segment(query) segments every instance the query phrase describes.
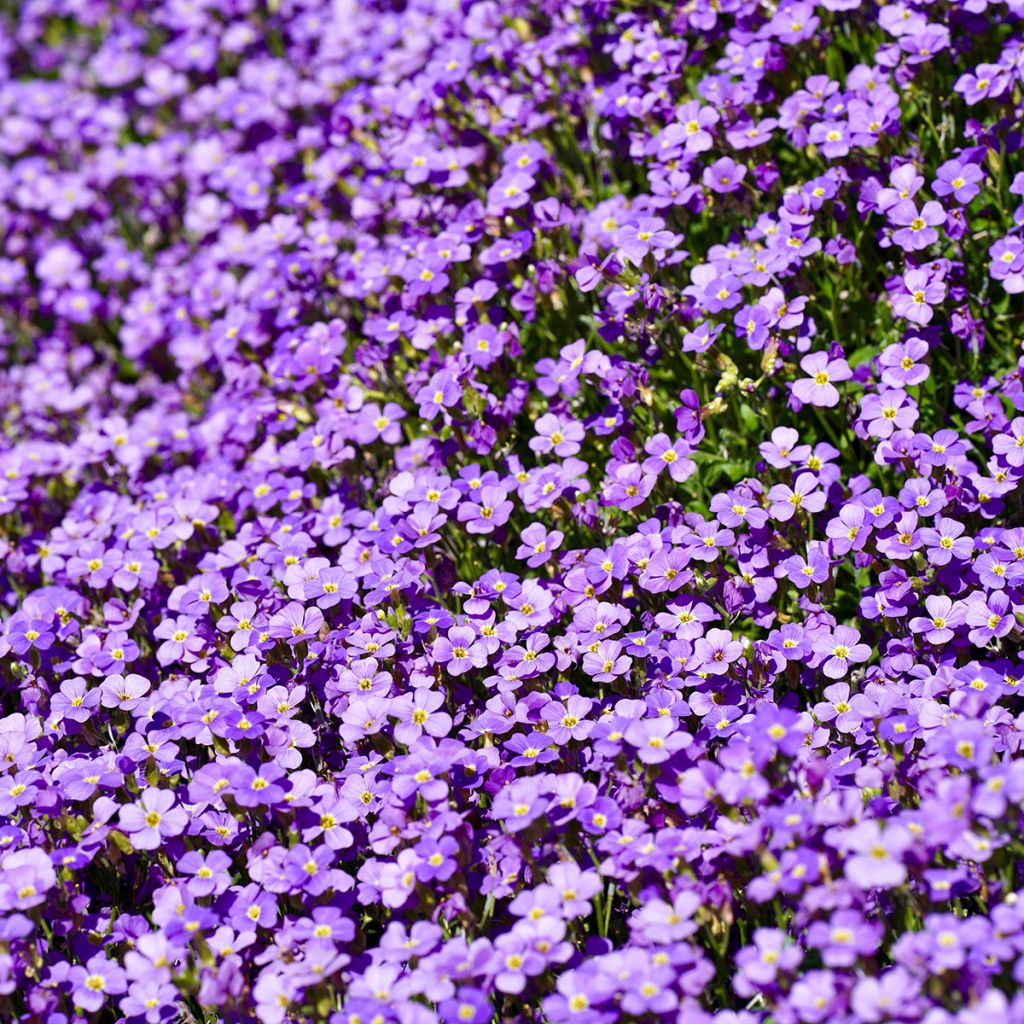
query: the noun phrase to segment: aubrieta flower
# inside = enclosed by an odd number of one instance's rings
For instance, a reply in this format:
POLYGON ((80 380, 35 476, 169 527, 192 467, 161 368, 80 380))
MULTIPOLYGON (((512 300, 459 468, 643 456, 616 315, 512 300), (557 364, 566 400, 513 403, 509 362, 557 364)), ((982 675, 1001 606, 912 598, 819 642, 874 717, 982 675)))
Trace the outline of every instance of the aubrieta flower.
POLYGON ((185 829, 188 818, 187 812, 181 807, 176 805, 174 794, 166 790, 145 789, 137 804, 123 806, 120 812, 120 826, 136 849, 149 850, 158 848, 165 838, 181 834, 185 829))
POLYGON ((965 621, 965 611, 961 605, 944 595, 929 595, 924 603, 928 614, 910 619, 910 628, 915 632, 922 632, 930 644, 943 644, 953 639, 956 628, 965 621))
POLYGON ((992 439, 992 451, 1003 459, 1007 465, 1016 468, 1024 466, 1024 417, 1015 417, 1008 427, 1005 432, 997 433, 992 439))
POLYGON ((803 463, 809 455, 811 450, 809 445, 799 443, 799 432, 789 427, 777 427, 772 431, 770 441, 761 443, 759 450, 766 461, 777 469, 785 469, 791 465, 803 463))
POLYGON ((461 674, 473 667, 479 668, 487 664, 487 648, 478 639, 475 630, 469 626, 456 626, 449 630, 446 637, 441 637, 434 642, 432 652, 437 664, 445 666, 447 671, 455 675, 461 674))
POLYGON ((558 548, 565 536, 561 531, 555 530, 548 532, 542 523, 531 523, 520 535, 521 542, 516 554, 517 558, 524 559, 530 568, 534 568, 547 562, 558 548))
POLYGON ((823 636, 814 642, 814 651, 825 659, 822 665, 823 674, 831 678, 843 678, 849 670, 851 664, 862 663, 871 657, 871 649, 869 645, 860 643, 860 632, 852 627, 837 626, 830 636, 823 636))
POLYGON ((768 492, 769 512, 773 519, 782 522, 790 520, 799 512, 813 513, 821 511, 825 506, 826 498, 824 492, 819 490, 819 479, 810 473, 804 473, 799 475, 791 486, 784 484, 777 484, 768 492))
POLYGON ((635 221, 620 228, 616 234, 615 241, 619 258, 626 263, 640 264, 648 254, 654 251, 659 258, 663 257, 665 252, 678 244, 680 237, 665 229, 665 221, 659 217, 640 217, 635 221))
POLYGON ((115 962, 110 960, 102 953, 97 953, 88 960, 84 966, 78 965, 72 966, 67 973, 67 980, 72 990, 72 998, 75 1006, 87 1012, 98 1011, 111 994, 123 993, 127 990, 126 972, 115 962))
POLYGON ((975 592, 967 598, 965 608, 965 621, 971 628, 969 636, 973 644, 983 645, 994 639, 1004 636, 1016 625, 1010 612, 1010 603, 1004 591, 996 591, 987 597, 980 592, 975 592))
POLYGON ((803 357, 800 363, 800 367, 806 377, 797 381, 793 386, 793 395, 802 402, 823 407, 835 406, 839 401, 840 395, 835 383, 847 380, 853 375, 847 362, 843 359, 836 359, 823 352, 818 352, 803 357))
POLYGON ((979 183, 984 181, 984 172, 976 163, 963 161, 955 158, 942 163, 937 169, 933 189, 938 196, 952 196, 958 204, 967 204, 980 193, 979 183))
POLYGON ((883 439, 891 437, 894 432, 910 429, 917 422, 919 415, 917 407, 905 392, 893 389, 877 395, 870 394, 863 397, 860 413, 860 420, 865 426, 867 433, 871 436, 883 439))
POLYGON ((103 0, 6 5, 0 17, 0 295, 3 301, 0 371, 0 1003, 4 1019, 425 1024, 540 1019, 556 1024, 989 1022, 1024 1020, 1024 891, 1019 891, 1024 591, 1024 422, 1018 299, 1024 291, 1024 171, 1019 168, 1023 5, 701 0, 679 6, 609 4, 164 4, 154 18, 103 0))
POLYGON ((882 382, 893 388, 903 388, 919 384, 927 378, 930 372, 928 367, 921 362, 929 351, 929 346, 923 339, 912 337, 903 342, 891 345, 885 348, 879 356, 878 363, 882 370, 882 382))
POLYGON ((854 886, 864 889, 890 889, 900 884, 906 877, 906 869, 902 856, 914 841, 910 832, 900 823, 888 823, 883 827, 878 821, 868 820, 836 833, 830 841, 853 854, 846 866, 846 876, 854 886))
POLYGON ((819 584, 824 582, 829 578, 830 564, 828 556, 819 544, 809 549, 806 556, 794 555, 788 558, 780 564, 779 568, 794 585, 801 589, 805 589, 812 584, 819 584))
POLYGON ((891 298, 893 313, 898 317, 902 317, 918 325, 927 325, 932 321, 934 314, 934 307, 944 300, 947 290, 945 282, 935 277, 924 269, 912 269, 905 273, 900 284, 901 290, 896 291, 891 298))
POLYGON ((908 199, 902 199, 886 211, 890 223, 896 226, 892 239, 895 244, 906 251, 917 251, 928 247, 936 242, 939 236, 935 228, 946 223, 946 213, 937 201, 928 201, 918 210, 914 202, 908 199))

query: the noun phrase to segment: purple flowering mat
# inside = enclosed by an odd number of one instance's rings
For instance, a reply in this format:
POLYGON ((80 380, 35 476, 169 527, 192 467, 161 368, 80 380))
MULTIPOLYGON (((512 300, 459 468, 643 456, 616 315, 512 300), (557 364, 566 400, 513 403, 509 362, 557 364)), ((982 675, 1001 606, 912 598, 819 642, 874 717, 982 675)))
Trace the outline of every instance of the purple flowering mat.
POLYGON ((684 0, 20 0, 0 13, 0 1022, 360 1024, 914 1024, 1024 1022, 1024 759, 1021 755, 1024 601, 1024 0, 684 0))

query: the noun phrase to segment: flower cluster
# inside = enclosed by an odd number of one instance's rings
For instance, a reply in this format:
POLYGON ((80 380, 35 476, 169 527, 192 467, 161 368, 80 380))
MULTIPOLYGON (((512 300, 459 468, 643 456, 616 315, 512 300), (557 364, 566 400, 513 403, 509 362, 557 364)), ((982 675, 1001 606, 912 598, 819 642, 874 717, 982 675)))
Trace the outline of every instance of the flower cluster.
POLYGON ((221 0, 25 0, 0 12, 0 1020, 425 1024, 677 1022, 681 1024, 969 1024, 1024 1020, 1024 704, 1024 309, 1024 0, 694 0, 673 6, 600 0, 221 0))

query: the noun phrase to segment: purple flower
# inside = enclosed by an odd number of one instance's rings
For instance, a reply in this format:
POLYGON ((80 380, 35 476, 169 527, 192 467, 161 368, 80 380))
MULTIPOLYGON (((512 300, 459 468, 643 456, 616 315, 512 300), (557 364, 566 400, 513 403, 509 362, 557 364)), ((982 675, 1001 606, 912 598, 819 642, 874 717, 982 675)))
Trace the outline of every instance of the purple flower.
POLYGON ((743 652, 742 642, 733 639, 733 635, 730 631, 721 629, 710 629, 706 635, 697 639, 694 645, 694 655, 704 671, 712 675, 720 675, 729 671, 729 666, 740 658, 743 652))
POLYGON ((508 520, 513 508, 513 503, 507 499, 507 492, 499 486, 485 486, 472 493, 471 500, 460 503, 457 514, 459 521, 466 524, 466 530, 472 534, 489 534, 508 520))
MULTIPOLYGON (((407 414, 397 403, 388 403, 382 408, 375 403, 369 403, 360 411, 355 438, 360 444, 369 444, 379 439, 387 444, 396 444, 401 440, 402 432, 400 421, 407 414)), ((432 275, 428 280, 433 281, 438 275, 431 271, 424 270, 420 277, 427 272, 432 275)))
POLYGON ((106 549, 102 543, 91 541, 83 544, 79 547, 78 554, 68 559, 67 566, 68 576, 73 580, 84 579, 92 588, 101 588, 107 585, 121 564, 124 555, 117 549, 106 549))
POLYGON ((560 457, 565 457, 576 454, 580 449, 580 443, 584 438, 584 427, 575 420, 568 417, 560 417, 548 412, 539 418, 535 425, 537 436, 530 440, 529 447, 540 454, 551 452, 560 457))
POLYGON ((197 851, 189 851, 177 862, 180 872, 194 876, 187 886, 194 896, 206 896, 225 891, 230 883, 230 871, 231 859, 224 851, 212 850, 205 856, 197 851))
POLYGON ((561 531, 555 530, 548 532, 545 526, 540 523, 532 523, 520 534, 520 545, 516 553, 516 559, 525 560, 529 567, 534 568, 547 562, 560 545, 564 535, 561 531))
POLYGON ((803 628, 799 624, 787 623, 769 634, 767 644, 786 661, 805 661, 812 652, 812 643, 807 637, 803 628))
POLYGON ((721 157, 704 170, 702 179, 704 186, 716 193, 728 193, 738 190, 747 172, 747 167, 728 157, 721 157))
POLYGON ((488 656, 486 646, 479 641, 473 628, 468 626, 456 626, 449 630, 446 637, 437 638, 432 647, 432 656, 437 663, 446 667, 447 671, 453 675, 461 675, 473 668, 482 668, 487 664, 488 656))
POLYGON ((770 441, 762 443, 759 448, 762 457, 771 465, 779 469, 784 469, 796 464, 804 462, 810 453, 811 447, 805 444, 799 444, 799 434, 795 429, 787 427, 777 427, 772 432, 770 441))
POLYGON ((934 228, 943 225, 946 221, 946 214, 941 205, 935 201, 926 202, 920 211, 910 199, 900 201, 887 211, 889 222, 899 228, 893 234, 893 242, 906 251, 916 251, 926 248, 938 240, 938 233, 934 228))
POLYGON ((862 505, 849 504, 843 506, 837 517, 831 520, 826 528, 826 534, 829 538, 829 551, 834 555, 842 555, 852 550, 859 551, 863 549, 872 532, 872 527, 867 520, 869 515, 862 505))
POLYGON ((419 687, 412 695, 397 708, 400 724, 396 725, 394 732, 395 740, 408 746, 425 733, 432 736, 446 736, 452 725, 452 717, 440 709, 444 703, 444 694, 419 687))
POLYGON ((563 702, 553 701, 545 705, 540 713, 547 726, 547 733, 554 743, 560 744, 573 740, 585 740, 593 728, 593 722, 586 720, 593 703, 589 698, 578 695, 570 695, 563 702))
POLYGON ((966 614, 962 606, 945 595, 929 595, 925 600, 925 606, 929 615, 916 617, 910 620, 910 628, 916 633, 924 633, 926 639, 930 644, 937 645, 946 643, 954 637, 956 627, 964 623, 966 614))
POLYGON ((829 841, 849 855, 845 861, 844 870, 846 877, 853 885, 865 890, 894 888, 905 880, 907 872, 902 856, 912 844, 912 836, 905 827, 898 823, 889 823, 883 828, 876 820, 865 820, 850 828, 841 830, 829 841))
POLYGON ((795 555, 784 560, 779 567, 791 581, 800 589, 804 589, 811 585, 824 583, 830 576, 830 560, 822 545, 811 542, 806 556, 795 555))
POLYGON ((184 808, 177 806, 173 792, 148 788, 141 795, 137 803, 123 806, 120 811, 120 826, 131 841, 133 847, 139 850, 154 850, 161 846, 164 839, 182 834, 188 822, 188 815, 184 808))
POLYGON ((920 989, 920 984, 901 966, 897 966, 876 977, 863 977, 856 984, 851 995, 851 1004, 858 1017, 869 1024, 877 1024, 890 1018, 894 1007, 913 1005, 920 989))
POLYGON ((426 839, 417 844, 415 850, 418 860, 416 867, 417 878, 422 882, 445 881, 456 872, 459 847, 455 840, 446 836, 438 840, 426 839))
POLYGON ((142 1018, 149 1024, 157 1024, 174 1014, 178 1001, 178 989, 172 984, 157 978, 144 978, 130 983, 127 988, 127 994, 120 1000, 119 1007, 126 1016, 142 1018))
POLYGON ((548 801, 541 793, 536 779, 522 779, 511 783, 496 795, 490 812, 494 819, 500 821, 509 832, 516 832, 525 829, 545 811, 548 801))
POLYGON ((680 892, 669 902, 657 897, 644 902, 640 909, 634 912, 630 920, 631 931, 651 943, 659 945, 681 942, 696 932, 698 925, 692 920, 701 904, 700 897, 694 892, 685 890, 680 892))
POLYGON ((678 438, 674 443, 666 434, 657 434, 645 443, 644 449, 649 456, 642 464, 643 471, 650 474, 657 474, 666 468, 672 480, 678 483, 685 482, 696 470, 696 463, 689 457, 694 451, 687 441, 678 438))
POLYGON ((690 745, 692 738, 688 735, 679 731, 676 723, 671 717, 660 717, 652 719, 646 719, 635 722, 625 732, 625 741, 637 749, 637 758, 644 764, 658 764, 668 759, 673 753, 690 745))
POLYGON ((921 362, 929 353, 929 346, 923 339, 912 337, 905 342, 887 346, 878 357, 879 366, 882 367, 882 382, 893 388, 902 388, 919 384, 927 378, 930 372, 928 367, 921 362))
POLYGON ((757 504, 752 493, 744 493, 737 489, 723 494, 717 494, 711 499, 710 510, 725 527, 734 528, 746 523, 753 528, 763 527, 768 522, 768 513, 757 504))
POLYGON ((839 403, 840 395, 833 383, 849 379, 853 374, 845 359, 834 359, 824 352, 818 352, 802 357, 800 367, 807 376, 792 385, 793 395, 802 402, 822 407, 831 407, 839 403))
POLYGON ((483 990, 462 985, 455 995, 439 1003, 438 1010, 443 1024, 484 1024, 492 1017, 492 1006, 490 998, 483 990))
POLYGON ((800 1020, 812 1024, 831 1019, 839 996, 835 978, 829 970, 810 970, 801 979, 795 982, 789 995, 789 1003, 796 1011, 800 1020))
POLYGON ((977 164, 964 162, 955 158, 945 162, 937 168, 933 189, 938 196, 953 196, 957 203, 967 205, 980 191, 979 183, 984 180, 984 172, 977 164))
POLYGON ((272 638, 285 639, 292 646, 314 638, 324 623, 324 615, 316 608, 305 608, 300 602, 292 601, 271 618, 268 623, 268 630, 272 638))
POLYGON ((99 689, 89 689, 86 680, 80 677, 74 677, 61 683, 60 691, 51 698, 50 711, 54 721, 67 720, 81 723, 87 721, 92 715, 94 710, 100 705, 101 693, 99 689))
POLYGON ((46 651, 52 646, 54 639, 54 634, 50 629, 50 623, 39 619, 30 618, 21 613, 12 617, 8 624, 7 639, 11 650, 16 654, 23 655, 31 650, 46 651))
POLYGON ((197 653, 203 649, 206 643, 196 630, 196 620, 186 616, 180 616, 174 619, 167 618, 160 623, 154 632, 154 636, 165 641, 157 649, 157 660, 162 665, 167 665, 180 660, 189 661, 194 660, 197 653))
MULTIPOLYGON (((834 721, 838 731, 842 733, 856 733, 860 727, 864 716, 862 712, 867 713, 873 709, 866 705, 863 695, 852 698, 849 683, 841 682, 826 687, 823 692, 825 700, 814 705, 813 712, 820 722, 834 721)), ((819 657, 830 652, 827 648, 823 651, 816 651, 819 657)))
POLYGON ((946 285, 942 280, 934 277, 922 269, 911 269, 904 274, 901 283, 902 290, 892 295, 891 300, 894 314, 921 325, 926 325, 933 319, 933 307, 943 301, 946 294, 946 285))
POLYGON ((665 229, 665 221, 659 217, 640 217, 620 228, 615 235, 618 256, 623 262, 639 265, 649 253, 654 252, 656 258, 661 259, 667 250, 674 248, 679 244, 680 237, 665 229))
POLYGON ((768 928, 756 928, 753 934, 754 944, 743 947, 736 955, 737 972, 733 978, 733 989, 743 998, 749 998, 754 992, 772 985, 780 972, 787 973, 794 970, 802 960, 803 954, 800 947, 790 942, 781 930, 768 928))
POLYGON ((1005 636, 1014 627, 1015 623, 1009 599, 1003 590, 988 595, 978 592, 972 593, 966 602, 965 622, 970 627, 969 638, 973 644, 984 645, 991 640, 1005 636))
POLYGON ((416 395, 416 400, 419 405, 419 416, 426 420, 431 420, 440 414, 444 414, 447 409, 457 406, 462 397, 462 389, 452 374, 445 372, 441 372, 434 375, 431 379, 416 395))
POLYGON ((114 961, 109 959, 101 952, 91 957, 84 966, 73 966, 66 977, 72 988, 72 1000, 76 1006, 87 1012, 95 1012, 101 1009, 110 995, 124 993, 127 988, 126 972, 114 961))
POLYGON ((884 439, 890 437, 894 431, 907 430, 916 423, 919 414, 916 404, 901 390, 887 390, 878 395, 869 394, 862 397, 860 417, 866 425, 867 433, 871 436, 884 439))
POLYGON ((820 491, 818 478, 811 473, 803 473, 798 476, 791 487, 785 484, 776 484, 768 493, 767 498, 770 503, 769 512, 772 518, 780 522, 787 522, 799 511, 810 513, 821 511, 825 506, 826 498, 824 492, 820 491))
POLYGON ((817 123, 810 128, 809 141, 821 147, 823 154, 830 159, 836 159, 847 155, 850 150, 850 142, 847 123, 832 120, 817 123))
POLYGON ((860 642, 860 632, 852 627, 844 626, 836 626, 830 637, 824 637, 814 642, 814 651, 826 659, 822 667, 824 674, 830 678, 837 679, 843 678, 849 670, 850 665, 867 661, 871 656, 871 647, 860 642))
MULTIPOLYGON (((43 904, 47 898, 47 894, 57 883, 57 878, 51 858, 43 851, 31 846, 5 853, 0 860, 0 904, 7 910, 26 910, 43 904)), ((9 814, 13 812, 13 806, 3 813, 9 814)))
POLYGON ((247 764, 239 764, 232 769, 228 776, 227 792, 240 807, 271 806, 283 800, 285 795, 285 787, 278 784, 284 777, 285 771, 280 765, 270 762, 261 765, 258 770, 247 764))
MULTIPOLYGON (((697 101, 690 101, 681 105, 675 112, 678 124, 682 128, 686 151, 694 154, 706 151, 713 146, 713 135, 707 130, 720 121, 720 115, 713 107, 702 105, 697 101)), ((670 124, 670 128, 677 127, 670 124)))
POLYGON ((1001 282, 1005 290, 1011 294, 1017 294, 1024 290, 1024 242, 1014 236, 996 240, 989 248, 990 263, 988 272, 992 278, 1001 282))
POLYGON ((998 456, 1008 465, 1015 468, 1024 467, 1024 417, 1016 417, 1009 425, 1009 433, 998 433, 992 440, 992 446, 994 453, 998 456))
POLYGON ((933 564, 941 566, 947 564, 954 558, 961 560, 969 558, 973 551, 973 543, 969 537, 963 536, 966 527, 955 520, 939 516, 935 521, 934 527, 925 527, 920 532, 920 540, 926 548, 929 559, 933 564))
POLYGON ((584 654, 582 662, 583 670, 597 682, 611 682, 617 677, 627 674, 631 670, 632 661, 627 655, 623 654, 623 645, 615 640, 607 640, 599 643, 593 651, 588 651, 584 654))

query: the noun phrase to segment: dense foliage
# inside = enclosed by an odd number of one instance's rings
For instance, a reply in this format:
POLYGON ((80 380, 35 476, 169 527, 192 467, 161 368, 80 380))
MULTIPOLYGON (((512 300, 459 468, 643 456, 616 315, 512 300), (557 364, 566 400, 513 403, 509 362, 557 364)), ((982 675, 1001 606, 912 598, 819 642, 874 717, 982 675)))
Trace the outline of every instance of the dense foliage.
POLYGON ((380 1024, 663 1021, 697 1024, 1024 1021, 1022 658, 1024 627, 1024 153, 1024 0, 691 0, 678 4, 614 0, 21 0, 0 15, 0 1020, 380 1024))

